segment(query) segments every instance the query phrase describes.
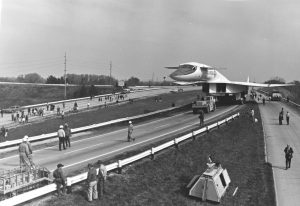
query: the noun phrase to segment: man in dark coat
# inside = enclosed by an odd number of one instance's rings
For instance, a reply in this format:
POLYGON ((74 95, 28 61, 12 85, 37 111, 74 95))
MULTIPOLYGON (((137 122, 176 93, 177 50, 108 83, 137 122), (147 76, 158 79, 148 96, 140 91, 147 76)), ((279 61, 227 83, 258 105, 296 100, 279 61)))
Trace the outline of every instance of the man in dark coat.
POLYGON ((67 146, 71 147, 70 143, 71 131, 71 130, 67 123, 65 123, 64 127, 65 135, 65 139, 66 147, 69 147, 67 146))
POLYGON ((285 154, 286 164, 286 169, 290 168, 291 166, 291 160, 293 156, 293 149, 289 146, 291 145, 287 145, 284 150, 285 154))
POLYGON ((55 179, 54 178, 54 183, 56 183, 58 196, 61 196, 59 195, 63 194, 64 195, 66 191, 66 178, 62 169, 62 168, 64 165, 63 166, 60 162, 57 166, 57 169, 53 172, 53 176, 55 179), (62 191, 62 192, 61 194, 61 189, 60 191, 61 186, 63 186, 62 191))

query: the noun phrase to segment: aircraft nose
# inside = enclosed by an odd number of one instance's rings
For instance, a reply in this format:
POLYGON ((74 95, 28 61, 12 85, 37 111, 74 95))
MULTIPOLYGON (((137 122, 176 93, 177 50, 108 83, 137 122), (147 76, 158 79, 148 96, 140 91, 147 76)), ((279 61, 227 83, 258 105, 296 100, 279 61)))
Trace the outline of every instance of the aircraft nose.
POLYGON ((170 77, 171 78, 178 81, 183 80, 186 75, 191 74, 196 71, 194 70, 196 69, 190 68, 180 68, 178 69, 169 75, 170 77))

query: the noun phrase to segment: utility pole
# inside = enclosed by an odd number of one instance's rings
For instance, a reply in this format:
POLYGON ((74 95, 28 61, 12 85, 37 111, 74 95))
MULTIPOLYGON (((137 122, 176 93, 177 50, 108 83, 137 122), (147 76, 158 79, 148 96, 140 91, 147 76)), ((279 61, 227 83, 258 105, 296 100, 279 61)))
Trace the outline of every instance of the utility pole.
POLYGON ((67 97, 66 90, 66 51, 65 53, 65 57, 64 55, 65 60, 64 65, 65 65, 64 72, 64 80, 65 86, 64 95, 64 99, 68 98, 67 97))
POLYGON ((109 83, 111 86, 111 80, 112 66, 112 61, 110 61, 110 78, 109 83))

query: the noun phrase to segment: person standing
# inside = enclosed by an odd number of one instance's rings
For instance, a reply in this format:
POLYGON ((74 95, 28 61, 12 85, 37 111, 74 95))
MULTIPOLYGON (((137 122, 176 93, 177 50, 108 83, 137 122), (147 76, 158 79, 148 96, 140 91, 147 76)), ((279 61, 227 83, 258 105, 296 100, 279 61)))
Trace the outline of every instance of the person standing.
POLYGON ((20 144, 18 149, 19 153, 20 165, 20 170, 22 171, 24 167, 26 171, 31 167, 31 166, 28 156, 30 153, 29 148, 26 142, 27 141, 26 136, 22 139, 22 143, 20 144))
POLYGON ((286 119, 287 125, 289 125, 289 121, 290 117, 288 110, 286 114, 286 119))
POLYGON ((65 144, 65 133, 63 127, 63 125, 60 125, 60 127, 57 133, 59 140, 59 151, 61 151, 61 144, 63 144, 63 148, 64 150, 66 149, 65 144))
POLYGON ((88 194, 88 201, 91 202, 92 202, 93 199, 98 199, 97 184, 97 172, 93 165, 92 164, 88 164, 88 172, 87 176, 88 194))
POLYGON ((64 114, 65 116, 64 110, 62 110, 61 115, 62 121, 64 118, 64 114))
POLYGON ((63 171, 62 167, 64 166, 64 165, 60 163, 57 165, 57 169, 53 172, 54 182, 56 185, 57 192, 58 194, 58 198, 61 194, 64 195, 66 192, 66 178, 63 171), (63 186, 62 191, 62 194, 61 192, 60 188, 62 187, 60 186, 63 186))
POLYGON ((293 151, 292 147, 289 147, 291 146, 287 144, 287 145, 284 150, 285 154, 286 164, 286 170, 291 167, 291 160, 293 157, 293 151))
POLYGON ((200 120, 200 127, 204 125, 204 114, 203 110, 200 110, 199 118, 200 120))
POLYGON ((1 116, 3 119, 3 114, 4 112, 2 108, 1 109, 0 113, 1 111, 1 116))
POLYGON ((65 143, 67 148, 67 146, 71 147, 70 140, 70 138, 72 134, 71 135, 71 130, 67 123, 66 122, 64 126, 65 138, 65 143))
POLYGON ((129 121, 128 130, 128 142, 132 141, 131 140, 135 141, 135 138, 132 137, 133 130, 133 126, 132 121, 129 121))
POLYGON ((250 115, 253 122, 255 122, 254 111, 253 107, 250 112, 250 115))
POLYGON ((279 114, 279 125, 282 125, 283 118, 284 114, 283 107, 279 114))
POLYGON ((26 135, 25 134, 24 139, 28 147, 29 153, 27 156, 30 163, 30 167, 31 169, 35 169, 36 167, 33 161, 33 157, 32 156, 33 152, 31 144, 29 141, 29 137, 26 135))
POLYGON ((98 182, 99 198, 103 197, 103 195, 105 192, 105 182, 107 178, 107 170, 105 166, 105 165, 100 162, 100 165, 98 175, 98 182))

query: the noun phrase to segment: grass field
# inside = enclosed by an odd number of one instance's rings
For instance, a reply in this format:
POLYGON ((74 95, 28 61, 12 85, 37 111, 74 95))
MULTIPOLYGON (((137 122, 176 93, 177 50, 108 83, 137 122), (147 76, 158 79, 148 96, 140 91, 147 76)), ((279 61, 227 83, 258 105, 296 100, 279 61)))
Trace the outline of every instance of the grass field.
MULTIPOLYGON (((215 203, 201 202, 201 200, 190 198, 187 194, 186 186, 194 175, 203 173, 206 169, 207 155, 212 154, 215 160, 221 163, 223 167, 227 169, 232 182, 224 197, 219 205, 275 205, 275 196, 273 186, 272 170, 270 165, 264 163, 264 141, 260 116, 258 117, 259 123, 253 124, 246 113, 249 111, 249 107, 244 107, 241 113, 241 117, 229 124, 196 139, 196 141, 190 141, 180 145, 179 151, 174 148, 169 149, 154 158, 154 160, 146 159, 125 168, 122 174, 111 174, 106 183, 106 193, 104 198, 99 201, 95 201, 88 205, 126 205, 130 206, 139 205, 149 205, 153 206, 164 205, 176 205, 180 206, 187 205, 216 205, 215 203), (239 188, 235 198, 231 197, 236 186, 239 188)), ((83 183, 73 187, 74 192, 59 199, 55 195, 39 203, 39 205, 55 206, 64 205, 75 205, 84 206, 88 204, 85 198, 84 184, 83 183)), ((255 113, 259 115, 258 105, 254 105, 255 113)))
MULTIPOLYGON (((0 85, 0 108, 7 108, 14 105, 24 106, 25 105, 29 105, 48 102, 60 100, 64 99, 64 87, 58 86, 50 86, 44 85, 46 86, 36 85, 0 85)), ((67 87, 67 98, 79 97, 80 86, 67 87)), ((109 88, 96 88, 97 95, 98 94, 110 93, 111 89, 109 88)))
POLYGON ((75 128, 88 125, 107 121, 124 117, 128 117, 171 107, 172 103, 175 103, 176 106, 191 103, 195 98, 199 91, 188 91, 190 92, 176 93, 168 93, 160 95, 162 98, 162 102, 155 102, 153 97, 148 98, 135 101, 133 104, 123 104, 123 105, 104 108, 97 108, 91 109, 87 111, 76 113, 66 114, 64 121, 59 117, 54 117, 48 118, 40 122, 37 122, 33 124, 27 124, 9 130, 8 140, 20 139, 26 134, 32 136, 49 133, 57 131, 60 125, 66 122, 70 125, 71 128, 75 128))

